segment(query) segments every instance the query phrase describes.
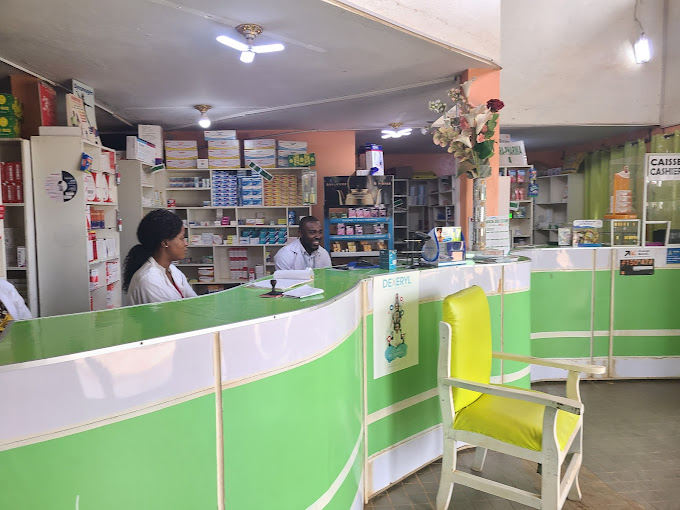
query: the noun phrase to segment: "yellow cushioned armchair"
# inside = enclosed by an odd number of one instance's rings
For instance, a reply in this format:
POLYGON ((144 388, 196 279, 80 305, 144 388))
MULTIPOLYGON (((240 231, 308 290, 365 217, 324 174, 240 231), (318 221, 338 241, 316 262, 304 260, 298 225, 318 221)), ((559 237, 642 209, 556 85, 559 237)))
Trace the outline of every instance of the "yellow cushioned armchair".
POLYGON ((579 373, 602 374, 605 367, 556 362, 525 356, 492 352, 489 309, 486 295, 480 287, 474 286, 449 296, 444 300, 442 320, 440 324, 440 346, 438 366, 438 384, 444 431, 443 465, 436 505, 437 510, 447 510, 455 483, 540 509, 556 510, 561 508, 566 498, 580 500, 581 495, 578 483, 578 475, 582 461, 582 417, 584 409, 579 392, 579 373), (541 494, 525 491, 456 469, 456 440, 477 446, 472 470, 482 471, 487 449, 536 462, 541 466, 541 494), (566 398, 529 390, 490 384, 492 358, 568 369, 566 398), (563 462, 570 453, 571 457, 561 480, 560 475, 563 462))

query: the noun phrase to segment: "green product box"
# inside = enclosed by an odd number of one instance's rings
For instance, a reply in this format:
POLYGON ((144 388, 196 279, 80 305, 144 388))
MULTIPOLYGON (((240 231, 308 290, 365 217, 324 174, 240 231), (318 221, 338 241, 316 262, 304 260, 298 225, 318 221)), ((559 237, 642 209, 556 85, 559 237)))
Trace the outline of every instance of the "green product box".
POLYGON ((0 112, 0 137, 9 138, 17 138, 21 136, 21 119, 17 118, 13 115, 6 115, 0 112))
POLYGON ((20 119, 24 118, 23 117, 23 110, 20 102, 13 95, 9 94, 0 94, 0 115, 12 115, 20 119))

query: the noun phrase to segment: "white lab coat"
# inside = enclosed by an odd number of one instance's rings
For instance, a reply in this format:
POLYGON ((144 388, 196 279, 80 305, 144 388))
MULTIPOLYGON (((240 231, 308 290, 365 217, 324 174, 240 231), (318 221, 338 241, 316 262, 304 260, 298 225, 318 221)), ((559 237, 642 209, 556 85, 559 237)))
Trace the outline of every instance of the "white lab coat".
POLYGON ((299 238, 281 248, 274 257, 276 270, 302 270, 310 268, 314 269, 331 267, 332 263, 329 253, 321 246, 310 255, 306 251, 299 238))
POLYGON ((0 279, 0 299, 11 316, 15 320, 31 319, 32 315, 25 303, 23 298, 11 283, 3 279, 0 279))
POLYGON ((128 290, 128 296, 132 304, 141 304, 163 302, 178 300, 188 297, 193 297, 197 296, 182 272, 171 263, 170 270, 173 279, 178 288, 181 290, 181 295, 166 275, 165 268, 158 264, 154 258, 150 257, 135 273, 132 278, 128 290))

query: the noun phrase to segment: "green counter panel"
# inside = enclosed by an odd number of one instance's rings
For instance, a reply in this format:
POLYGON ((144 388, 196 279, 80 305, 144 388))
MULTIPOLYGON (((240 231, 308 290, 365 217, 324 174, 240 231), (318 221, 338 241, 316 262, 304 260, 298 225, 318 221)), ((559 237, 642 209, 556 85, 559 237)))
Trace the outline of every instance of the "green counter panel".
MULTIPOLYGON (((543 358, 590 358, 590 338, 578 337, 557 337, 553 338, 531 339, 531 350, 532 356, 543 358)), ((596 336, 593 340, 593 355, 596 357, 604 357, 608 356, 608 352, 609 336, 596 336)))
POLYGON ((435 396, 384 418, 368 426, 368 456, 372 455, 398 443, 428 428, 441 424, 441 415, 439 397, 435 396))
MULTIPOLYGON (((614 281, 615 299, 614 330, 680 329, 680 315, 678 305, 680 301, 680 269, 656 269, 653 275, 622 276, 617 274, 614 281)), ((657 354, 667 354, 661 351, 657 354)))
POLYGON ((64 437, 0 452, 0 509, 25 509, 74 510, 79 496, 79 509, 116 510, 133 510, 193 508, 217 508, 215 436, 215 397, 211 394, 153 412, 64 437), (40 486, 32 485, 34 481, 40 481, 40 486))
POLYGON ((680 356, 680 336, 614 336, 613 355, 625 357, 630 356, 657 357, 658 356, 680 356))
MULTIPOLYGON (((290 509, 306 508, 323 495, 343 469, 362 431, 362 387, 361 374, 355 367, 361 367, 362 351, 362 335, 359 327, 347 340, 326 355, 290 370, 223 391, 226 497, 229 510, 256 510, 279 507, 283 500, 290 509)), ((357 463, 348 478, 355 481, 348 489, 352 499, 357 493, 362 463, 357 463)), ((351 503, 351 498, 343 508, 348 509, 351 503)))

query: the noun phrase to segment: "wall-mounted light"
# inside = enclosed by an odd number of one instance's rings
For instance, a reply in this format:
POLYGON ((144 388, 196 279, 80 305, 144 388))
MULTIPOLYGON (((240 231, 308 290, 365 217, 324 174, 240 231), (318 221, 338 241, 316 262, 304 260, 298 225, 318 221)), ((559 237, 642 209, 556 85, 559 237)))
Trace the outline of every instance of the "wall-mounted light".
POLYGON ((636 0, 634 12, 634 18, 640 29, 640 35, 637 41, 633 45, 635 60, 638 64, 649 62, 651 58, 651 51, 649 41, 645 34, 642 24, 637 16, 637 12, 639 4, 639 0, 636 0))
POLYGON ((193 107, 198 110, 201 114, 198 124, 200 127, 205 129, 211 127, 211 121, 207 115, 207 111, 212 108, 210 105, 200 104, 193 107))

